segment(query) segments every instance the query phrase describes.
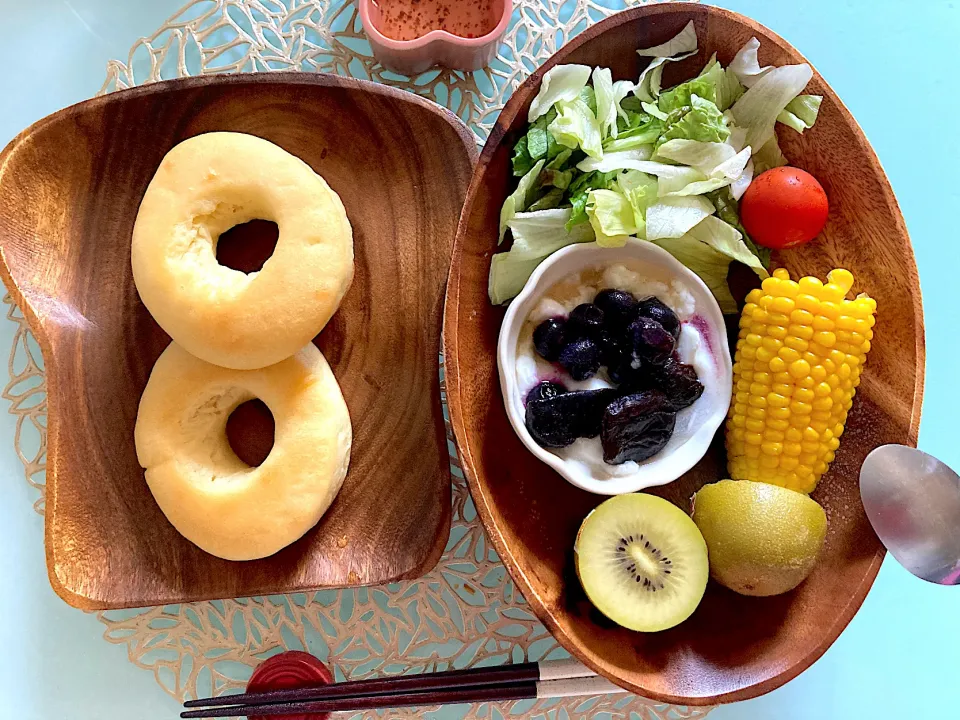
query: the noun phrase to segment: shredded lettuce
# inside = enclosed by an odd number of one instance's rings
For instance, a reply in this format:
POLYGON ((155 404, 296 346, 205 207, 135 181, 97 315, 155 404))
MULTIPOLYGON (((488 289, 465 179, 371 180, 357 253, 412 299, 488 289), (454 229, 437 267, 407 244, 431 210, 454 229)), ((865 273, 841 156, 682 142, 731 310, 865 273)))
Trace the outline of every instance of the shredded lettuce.
POLYGON ((658 244, 701 277, 713 293, 723 313, 735 313, 737 308, 727 282, 730 263, 735 260, 748 265, 762 278, 768 277, 767 271, 745 243, 739 231, 719 218, 707 216, 680 238, 667 238, 656 240, 658 244))
POLYGON ((769 169, 787 165, 787 161, 780 149, 775 133, 753 156, 754 172, 759 175, 769 169))
POLYGON ((594 70, 592 78, 594 87, 597 110, 597 118, 600 124, 602 138, 610 137, 616 139, 618 135, 618 118, 627 119, 626 111, 621 108, 620 103, 633 89, 634 85, 631 81, 621 81, 613 82, 611 71, 607 68, 598 68, 594 70))
POLYGON ((716 59, 715 53, 697 78, 705 80, 713 86, 713 98, 715 103, 721 111, 726 111, 744 93, 744 88, 736 75, 729 68, 725 70, 716 59))
POLYGON ((673 57, 685 53, 696 52, 698 42, 694 22, 690 21, 678 34, 669 40, 659 45, 643 49, 639 49, 635 52, 642 57, 673 57))
POLYGON ((569 64, 555 66, 546 72, 542 78, 540 90, 538 94, 531 103, 528 114, 528 122, 532 123, 550 111, 556 103, 563 101, 569 102, 578 98, 581 91, 587 84, 591 74, 591 67, 582 65, 569 64))
POLYGON ((658 141, 660 145, 672 139, 689 139, 704 142, 724 142, 731 134, 723 115, 714 103, 693 94, 690 106, 685 106, 671 113, 666 131, 661 135, 658 141))
POLYGON ((746 144, 758 150, 775 134, 775 124, 779 115, 793 99, 801 93, 812 77, 812 70, 808 64, 784 66, 773 68, 761 78, 733 105, 732 112, 738 125, 747 129, 746 144))
POLYGON ((715 211, 714 206, 705 198, 701 196, 661 198, 646 210, 646 239, 651 240, 657 240, 665 238, 679 238, 715 211))
POLYGON ((758 51, 761 43, 753 36, 738 52, 727 69, 733 72, 743 86, 750 88, 774 68, 770 66, 760 68, 758 58, 758 51))
POLYGON ((500 242, 509 227, 513 240, 510 250, 492 256, 489 284, 490 300, 498 304, 516 296, 541 260, 568 244, 596 240, 600 246, 621 246, 631 238, 653 241, 668 250, 704 279, 726 312, 736 311, 726 280, 730 261, 743 262, 764 278, 770 252, 753 244, 740 223, 737 204, 756 174, 786 163, 776 136, 777 121, 802 133, 816 122, 822 97, 802 94, 813 73, 808 65, 761 67, 758 56, 759 42, 753 37, 725 69, 713 55, 697 75, 671 88, 661 88, 664 66, 697 53, 697 37, 692 21, 676 36, 659 46, 638 50, 638 55, 651 59, 636 83, 626 80, 614 81, 610 68, 560 64, 546 73, 529 111, 527 131, 513 147, 512 172, 520 180, 500 211, 500 242))
POLYGON ((645 219, 648 208, 657 201, 658 184, 656 178, 640 171, 630 170, 619 175, 616 181, 617 189, 629 200, 634 212, 634 218, 637 229, 637 235, 645 237, 645 219))
POLYGON ((816 122, 823 96, 813 95, 800 95, 786 105, 785 109, 776 117, 778 121, 791 127, 799 133, 811 128, 816 122))
POLYGON ((666 238, 655 241, 658 245, 699 276, 712 292, 723 314, 737 313, 736 303, 730 291, 727 281, 730 259, 722 253, 701 242, 687 233, 679 238, 666 238))
POLYGON ((641 102, 641 106, 643 110, 660 121, 667 121, 669 118, 669 114, 660 110, 658 106, 647 102, 641 102))
POLYGON ((529 156, 527 136, 523 136, 517 143, 514 148, 514 154, 512 158, 512 165, 513 175, 521 177, 530 171, 535 161, 529 156))
POLYGON ((580 162, 576 167, 582 172, 588 172, 597 171, 606 173, 611 171, 632 169, 637 170, 644 170, 643 163, 649 160, 652 154, 652 145, 641 145, 634 149, 626 150, 606 150, 601 158, 588 158, 580 162))
POLYGON ((499 242, 503 241, 506 230, 516 214, 525 210, 529 204, 531 192, 545 163, 545 160, 539 160, 527 174, 522 177, 516 189, 506 200, 501 208, 499 228, 499 242))
POLYGON ((603 154, 602 142, 600 125, 596 117, 587 104, 582 99, 578 98, 569 102, 562 101, 557 103, 558 117, 546 128, 561 146, 574 149, 578 148, 591 157, 600 158, 603 154))
POLYGON ((732 196, 735 200, 739 201, 744 194, 754 178, 754 160, 751 158, 744 168, 743 172, 731 183, 730 188, 732 196))
POLYGON ((651 63, 642 71, 633 93, 641 100, 652 103, 656 102, 661 90, 662 74, 665 63, 672 61, 678 61, 697 53, 697 39, 694 24, 691 20, 681 32, 663 44, 650 48, 637 50, 637 54, 643 57, 652 57, 651 63))
POLYGON ((518 213, 511 221, 509 225, 514 241, 510 251, 514 256, 526 259, 545 256, 569 244, 593 240, 593 234, 589 225, 578 225, 567 232, 565 225, 571 214, 570 208, 558 208, 533 212, 518 213))
POLYGON ((536 268, 547 256, 530 259, 520 259, 511 256, 509 252, 493 254, 488 281, 488 295, 493 305, 500 305, 509 301, 518 295, 536 268))
POLYGON ((521 290, 529 277, 542 260, 561 248, 573 243, 593 241, 594 237, 590 224, 577 225, 569 232, 564 228, 571 215, 570 207, 533 212, 519 213, 510 221, 509 225, 514 241, 511 250, 493 255, 488 283, 488 293, 493 304, 499 305, 515 297, 521 290))
POLYGON ((715 168, 736 155, 736 151, 732 145, 727 143, 703 142, 685 139, 674 139, 666 142, 657 149, 657 156, 677 163, 694 167, 705 175, 710 175, 715 168))
POLYGON ((733 226, 714 216, 708 216, 690 230, 689 234, 693 237, 730 258, 749 266, 762 279, 769 277, 769 273, 758 258, 744 242, 741 233, 733 226))
POLYGON ((596 237, 597 244, 603 247, 620 247, 624 245, 628 236, 635 235, 638 231, 633 207, 626 196, 619 192, 611 190, 597 189, 589 193, 586 211, 596 237))

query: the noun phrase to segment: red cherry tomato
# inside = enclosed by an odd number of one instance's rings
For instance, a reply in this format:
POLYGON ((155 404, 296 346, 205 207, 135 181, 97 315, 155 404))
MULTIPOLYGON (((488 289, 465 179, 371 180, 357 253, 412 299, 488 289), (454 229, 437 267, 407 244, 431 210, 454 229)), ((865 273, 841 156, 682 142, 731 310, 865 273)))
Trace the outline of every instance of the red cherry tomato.
POLYGON ((741 221, 751 238, 759 244, 769 248, 778 249, 790 248, 810 241, 820 233, 827 221, 829 205, 825 190, 814 177, 805 171, 791 167, 780 167, 766 171, 754 179, 741 199, 740 210, 741 221))

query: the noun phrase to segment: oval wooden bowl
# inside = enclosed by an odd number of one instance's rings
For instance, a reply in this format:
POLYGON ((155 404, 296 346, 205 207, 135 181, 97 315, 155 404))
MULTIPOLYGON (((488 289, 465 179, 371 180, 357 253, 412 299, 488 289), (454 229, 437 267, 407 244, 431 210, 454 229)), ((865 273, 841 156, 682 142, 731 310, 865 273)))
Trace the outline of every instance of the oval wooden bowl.
MULTIPOLYGON (((631 9, 587 29, 553 57, 516 91, 494 127, 474 175, 460 222, 448 289, 444 332, 448 401, 463 468, 482 518, 494 544, 533 609, 566 649, 597 671, 640 695, 672 703, 701 705, 747 699, 772 690, 802 672, 830 646, 859 608, 879 569, 885 551, 867 522, 858 494, 858 470, 868 451, 885 442, 916 443, 923 386, 924 350, 921 299, 913 254, 901 213, 878 160, 852 116, 819 74, 815 74, 809 90, 825 97, 816 128, 801 135, 783 128, 779 136, 786 156, 818 177, 832 200, 828 226, 817 242, 774 258, 794 274, 824 275, 838 265, 856 274, 855 292, 866 291, 880 303, 875 341, 836 461, 813 496, 826 508, 830 529, 822 558, 810 578, 791 594, 765 599, 738 596, 712 582, 696 614, 677 628, 657 634, 639 634, 618 628, 591 609, 573 571, 572 548, 579 523, 603 499, 574 488, 525 449, 507 421, 497 378, 496 341, 504 310, 491 306, 486 295, 490 257, 496 250, 499 208, 515 181, 510 174, 511 149, 525 127, 527 111, 545 70, 560 62, 612 67, 615 78, 636 78, 645 61, 634 50, 664 42, 693 19, 701 42, 698 57, 668 65, 665 86, 695 75, 714 51, 725 65, 753 34, 761 41, 761 63, 779 65, 806 61, 791 45, 759 24, 726 10, 690 4, 664 4, 631 9)), ((712 452, 678 481, 653 491, 688 509, 690 496, 702 485, 725 477, 722 433, 717 434, 712 452)))
MULTIPOLYGON (((371 83, 306 72, 181 79, 112 94, 63 110, 26 130, 0 155, 0 276, 28 319, 45 359, 49 415, 46 526, 47 569, 55 590, 69 603, 87 609, 139 606, 369 584, 420 576, 435 565, 447 540, 450 515, 449 461, 438 381, 442 305, 456 223, 476 156, 475 138, 453 114, 415 95, 371 83), (350 469, 338 498, 318 525, 297 542, 267 559, 238 563, 211 557, 179 535, 163 516, 148 490, 135 454, 133 433, 139 400, 154 362, 169 341, 140 302, 131 275, 129 243, 142 194, 165 153, 185 138, 213 130, 248 132, 270 140, 308 162, 340 194, 354 229, 356 277, 339 310, 317 340, 340 383, 352 417, 354 437, 350 469)), ((248 409, 232 416, 230 435, 240 456, 263 454, 272 442, 251 425, 258 413, 248 409)), ((232 266, 239 270, 276 240, 252 222, 236 232, 254 236, 231 246, 232 266)))

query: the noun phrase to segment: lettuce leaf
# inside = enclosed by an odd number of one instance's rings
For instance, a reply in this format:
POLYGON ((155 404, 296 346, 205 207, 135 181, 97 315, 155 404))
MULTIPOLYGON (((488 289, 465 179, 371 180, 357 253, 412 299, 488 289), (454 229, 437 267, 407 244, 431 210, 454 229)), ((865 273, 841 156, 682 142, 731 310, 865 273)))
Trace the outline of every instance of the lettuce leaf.
POLYGON ((812 69, 806 64, 774 67, 755 83, 732 107, 732 112, 738 126, 748 129, 745 143, 755 149, 760 149, 775 133, 775 124, 779 115, 793 99, 798 96, 812 78, 812 69))
POLYGON ((760 44, 756 37, 752 37, 738 52, 728 67, 735 75, 743 86, 750 88, 769 72, 773 69, 771 66, 761 67, 758 60, 758 51, 760 44))
POLYGON ((494 254, 491 259, 491 265, 488 280, 488 295, 493 305, 500 305, 506 303, 520 293, 529 278, 537 267, 546 257, 522 259, 513 256, 508 252, 494 254))
POLYGON ((658 158, 663 158, 682 164, 694 167, 704 174, 709 176, 715 168, 736 155, 736 151, 732 145, 727 143, 705 142, 680 138, 670 140, 659 147, 656 153, 658 158))
POLYGON ((656 244, 671 254, 680 262, 699 276, 712 292, 723 314, 735 314, 738 308, 727 283, 727 275, 731 260, 722 253, 701 242, 687 233, 680 238, 667 238, 656 240, 656 244))
POLYGON ((628 236, 635 235, 638 231, 633 207, 625 195, 613 190, 598 189, 590 191, 586 210, 598 244, 602 247, 620 247, 624 245, 628 236))
POLYGON ((568 64, 570 65, 557 65, 546 72, 542 79, 540 89, 538 94, 531 103, 528 114, 528 122, 532 123, 550 111, 556 103, 563 101, 569 102, 577 99, 582 89, 586 86, 591 74, 591 68, 584 65, 568 64))
POLYGON ((547 130, 548 126, 557 116, 557 109, 551 108, 546 114, 537 119, 529 128, 527 134, 527 150, 532 160, 549 159, 555 156, 563 149, 547 130))
POLYGON ((641 102, 641 106, 643 110, 655 118, 661 121, 667 121, 669 118, 669 114, 660 110, 658 106, 647 102, 641 102))
POLYGON ((662 198, 648 208, 646 212, 646 239, 651 240, 659 240, 665 238, 678 238, 684 235, 692 228, 714 212, 714 207, 707 199, 701 196, 662 198))
POLYGON ((564 189, 555 186, 529 206, 528 210, 531 212, 557 208, 562 204, 565 193, 564 189))
POLYGON ((744 242, 739 231, 719 218, 708 216, 681 237, 660 239, 656 242, 699 276, 711 290, 724 314, 737 313, 737 306, 726 282, 730 264, 734 259, 749 266, 762 278, 768 277, 768 273, 756 256, 744 242))
POLYGON ((734 199, 739 201, 744 194, 754 178, 754 160, 751 158, 744 168, 743 172, 730 185, 731 194, 734 199))
POLYGON ((579 148, 591 157, 600 158, 603 154, 600 125, 596 117, 589 107, 583 100, 578 98, 570 102, 560 101, 557 105, 559 115, 548 127, 548 131, 560 145, 574 149, 579 148))
POLYGON ((685 53, 696 52, 697 48, 697 37, 695 29, 694 22, 690 21, 678 34, 669 40, 659 45, 643 49, 639 49, 635 52, 642 57, 673 57, 685 53))
POLYGON ((530 171, 533 166, 534 162, 529 153, 527 136, 525 135, 518 141, 514 147, 514 153, 512 159, 512 170, 514 176, 521 177, 530 171))
POLYGON ((620 81, 613 83, 610 69, 597 67, 594 71, 592 76, 597 110, 596 115, 601 127, 601 134, 603 138, 611 137, 615 139, 618 135, 618 119, 622 116, 625 120, 627 115, 620 105, 621 101, 632 91, 634 84, 629 81, 620 81))
POLYGON ((735 74, 732 70, 723 68, 716 59, 715 53, 698 77, 707 81, 713 85, 714 102, 721 111, 725 111, 744 93, 744 88, 735 74))
POLYGON ((646 214, 649 207, 657 201, 658 185, 657 179, 641 171, 630 170, 619 175, 616 180, 617 189, 626 197, 633 209, 635 224, 637 228, 637 235, 645 238, 646 214))
POLYGON ((531 212, 518 213, 511 221, 509 225, 514 241, 510 251, 515 257, 526 259, 537 257, 544 257, 567 245, 577 242, 587 242, 594 239, 592 230, 588 224, 579 225, 568 231, 564 228, 571 215, 571 208, 558 208, 531 212))
POLYGON ((618 134, 616 139, 609 138, 603 143, 604 151, 611 150, 618 150, 633 149, 640 146, 654 143, 664 131, 665 125, 660 119, 645 112, 637 112, 630 110, 626 110, 627 120, 618 120, 618 134))
POLYGON ((531 192, 545 163, 544 159, 539 161, 522 177, 513 193, 506 198, 500 212, 499 235, 498 243, 502 242, 507 228, 516 214, 525 210, 531 201, 531 192))
POLYGON ((638 170, 644 170, 643 163, 649 160, 652 154, 652 145, 642 145, 634 149, 628 150, 606 150, 601 158, 588 158, 580 162, 576 167, 582 172, 589 172, 598 171, 604 173, 619 170, 631 169, 638 170))
POLYGON ((716 85, 705 77, 698 77, 678 85, 672 89, 664 92, 660 95, 657 104, 660 111, 665 114, 692 104, 691 97, 695 95, 716 104, 716 85))
POLYGON ((653 58, 642 72, 633 92, 640 100, 652 103, 656 102, 661 90, 662 74, 665 63, 684 59, 697 52, 697 39, 694 25, 691 20, 675 37, 660 45, 651 48, 636 50, 639 56, 653 58))
POLYGON ((822 101, 822 96, 814 95, 800 95, 786 105, 785 109, 777 116, 777 121, 787 125, 800 133, 813 127, 817 119, 822 101))
POLYGON ((593 241, 593 233, 589 224, 581 224, 568 233, 564 227, 571 214, 570 207, 517 214, 509 223, 514 240, 510 251, 493 254, 488 282, 488 293, 492 303, 498 305, 508 301, 517 295, 540 262, 557 250, 570 244, 593 241))
POLYGON ((769 273, 759 259, 744 242, 741 233, 734 227, 717 217, 709 216, 689 231, 689 235, 693 237, 728 257, 744 264, 754 270, 761 279, 769 278, 769 273))
POLYGON ((619 174, 619 170, 609 173, 592 172, 584 174, 574 180, 568 190, 571 206, 571 215, 565 226, 568 231, 575 225, 588 222, 589 218, 586 212, 586 207, 590 190, 598 189, 608 189, 615 176, 619 174))
POLYGON ((753 156, 754 171, 758 175, 770 169, 787 165, 787 160, 781 151, 778 143, 777 136, 774 134, 753 156))
POLYGON ((660 136, 658 143, 662 144, 673 139, 687 139, 705 142, 723 142, 731 135, 723 114, 713 102, 701 98, 693 93, 690 107, 685 106, 671 113, 666 131, 660 136))

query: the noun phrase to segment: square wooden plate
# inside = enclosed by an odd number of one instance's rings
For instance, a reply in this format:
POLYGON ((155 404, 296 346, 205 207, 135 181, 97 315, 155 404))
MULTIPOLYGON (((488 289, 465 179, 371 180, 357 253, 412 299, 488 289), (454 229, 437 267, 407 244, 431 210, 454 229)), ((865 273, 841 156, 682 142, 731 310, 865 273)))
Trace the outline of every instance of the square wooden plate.
POLYGON ((116 608, 380 583, 422 575, 436 563, 447 539, 450 517, 449 465, 438 383, 438 353, 444 290, 457 220, 477 153, 473 136, 455 116, 420 97, 371 83, 303 72, 178 79, 97 98, 59 112, 26 130, 0 155, 0 272, 39 342, 45 362, 49 411, 46 523, 47 565, 52 586, 68 603, 86 609, 116 608), (317 339, 341 385, 353 420, 354 442, 349 474, 333 507, 307 536, 268 559, 237 563, 211 557, 181 537, 160 512, 147 487, 135 454, 133 432, 139 399, 154 362, 169 341, 139 301, 130 270, 130 237, 142 194, 165 153, 186 137, 223 130, 251 133, 274 142, 309 163, 340 194, 354 229, 357 276, 339 311, 317 339))

